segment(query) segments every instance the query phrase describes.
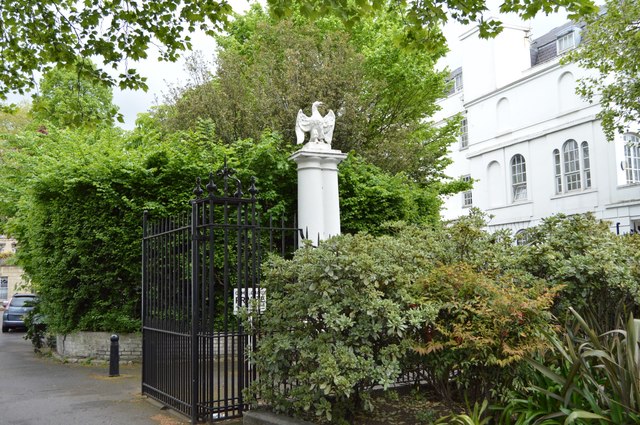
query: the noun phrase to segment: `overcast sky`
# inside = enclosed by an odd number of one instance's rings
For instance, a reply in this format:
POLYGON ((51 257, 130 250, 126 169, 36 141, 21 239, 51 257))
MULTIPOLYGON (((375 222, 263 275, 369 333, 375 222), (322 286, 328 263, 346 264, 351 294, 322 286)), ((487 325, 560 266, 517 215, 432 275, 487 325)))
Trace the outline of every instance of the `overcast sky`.
MULTIPOLYGON (((142 112, 146 112, 162 98, 162 93, 166 92, 169 85, 180 85, 186 81, 186 73, 184 69, 184 58, 175 63, 159 62, 153 57, 147 60, 134 64, 129 64, 130 68, 135 68, 146 77, 149 88, 147 92, 114 89, 114 102, 119 108, 125 119, 125 123, 120 125, 128 130, 133 128, 137 114, 142 112)), ((504 16, 498 17, 505 23, 526 25, 532 27, 534 39, 567 21, 565 14, 548 16, 540 16, 530 22, 523 22, 515 16, 504 16)), ((467 30, 462 25, 455 23, 448 23, 444 29, 452 54, 441 63, 448 66, 452 69, 460 65, 461 61, 455 52, 459 42, 458 37, 467 30)), ((203 52, 205 59, 212 59, 215 48, 213 39, 202 34, 196 34, 192 36, 194 41, 194 50, 203 52)), ((249 0, 231 0, 234 10, 241 13, 249 8, 249 0)), ((500 0, 488 0, 491 10, 496 10, 500 0)), ((20 101, 19 97, 10 97, 10 101, 20 101)), ((492 15, 487 13, 487 17, 492 15)))

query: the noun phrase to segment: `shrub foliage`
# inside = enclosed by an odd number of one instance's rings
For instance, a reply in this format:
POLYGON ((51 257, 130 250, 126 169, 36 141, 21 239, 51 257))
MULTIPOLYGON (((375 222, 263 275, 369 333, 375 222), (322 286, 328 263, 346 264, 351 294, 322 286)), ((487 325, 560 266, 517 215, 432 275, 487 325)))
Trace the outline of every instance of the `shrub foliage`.
POLYGON ((272 404, 276 410, 301 415, 309 410, 321 418, 347 417, 358 408, 368 407, 366 391, 378 384, 385 388, 394 383, 402 371, 402 360, 411 349, 413 338, 423 326, 436 316, 436 306, 426 302, 420 303, 416 278, 429 263, 419 246, 411 247, 392 237, 375 237, 361 234, 353 236, 346 235, 334 238, 315 248, 308 246, 299 251, 291 261, 272 257, 267 265, 264 283, 268 296, 268 308, 257 322, 261 333, 259 350, 252 355, 260 378, 250 390, 263 401, 272 404))

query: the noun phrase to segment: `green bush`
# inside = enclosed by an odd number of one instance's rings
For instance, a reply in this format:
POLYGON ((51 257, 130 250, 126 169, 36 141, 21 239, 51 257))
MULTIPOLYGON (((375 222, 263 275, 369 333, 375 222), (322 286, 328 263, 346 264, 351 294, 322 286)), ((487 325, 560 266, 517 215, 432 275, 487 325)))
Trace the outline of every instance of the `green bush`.
POLYGON ((317 249, 308 246, 298 251, 291 261, 272 257, 264 267, 266 274, 263 283, 268 295, 267 309, 253 324, 258 326, 261 333, 257 352, 250 354, 259 378, 249 392, 278 411, 301 416, 311 414, 319 419, 338 421, 348 419, 357 409, 369 408, 367 391, 377 384, 385 388, 394 383, 402 371, 402 360, 410 351, 418 330, 435 317, 437 306, 419 300, 417 279, 431 264, 420 244, 410 245, 400 238, 360 234, 355 236, 343 235, 324 242, 317 249))
POLYGON ((582 312, 587 308, 596 315, 610 328, 616 325, 616 315, 619 310, 633 311, 640 303, 640 260, 638 235, 621 237, 610 231, 608 223, 596 219, 592 214, 565 216, 560 214, 544 219, 541 225, 527 230, 528 244, 522 248, 520 260, 521 267, 538 277, 547 281, 551 287, 563 286, 553 310, 560 320, 564 320, 570 307, 582 312))

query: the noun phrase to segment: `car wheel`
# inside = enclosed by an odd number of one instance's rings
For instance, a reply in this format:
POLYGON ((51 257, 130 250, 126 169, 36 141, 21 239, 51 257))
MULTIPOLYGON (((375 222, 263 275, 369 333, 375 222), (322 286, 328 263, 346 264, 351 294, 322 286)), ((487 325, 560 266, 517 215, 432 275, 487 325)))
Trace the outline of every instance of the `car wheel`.
POLYGON ((2 333, 7 333, 9 329, 8 327, 4 327, 3 325, 2 329, 2 333))

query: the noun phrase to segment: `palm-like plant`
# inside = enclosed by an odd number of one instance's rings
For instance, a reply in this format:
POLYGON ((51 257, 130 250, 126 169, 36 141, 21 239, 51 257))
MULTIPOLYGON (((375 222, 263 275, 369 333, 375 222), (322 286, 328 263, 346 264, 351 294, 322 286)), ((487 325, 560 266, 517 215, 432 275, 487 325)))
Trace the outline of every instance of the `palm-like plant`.
POLYGON ((518 425, 537 424, 606 423, 623 424, 640 422, 640 348, 638 344, 638 335, 640 331, 640 321, 630 316, 626 322, 620 321, 620 328, 602 333, 596 331, 598 325, 593 319, 588 321, 571 308, 571 313, 575 320, 575 327, 568 327, 562 339, 554 334, 547 335, 553 354, 542 360, 527 359, 535 371, 535 382, 530 382, 529 391, 521 397, 516 397, 504 408, 501 423, 518 425))

